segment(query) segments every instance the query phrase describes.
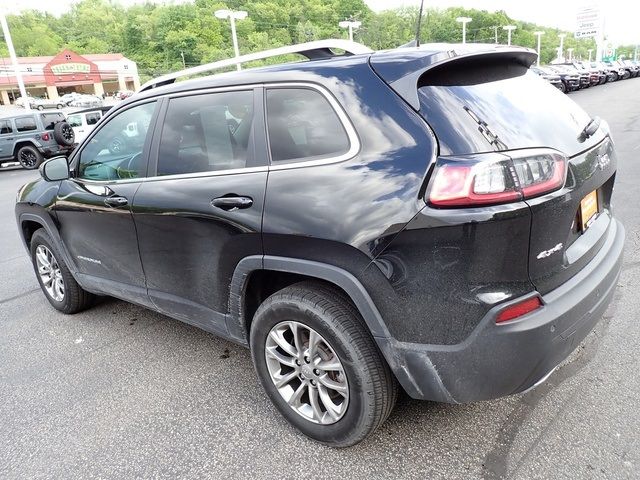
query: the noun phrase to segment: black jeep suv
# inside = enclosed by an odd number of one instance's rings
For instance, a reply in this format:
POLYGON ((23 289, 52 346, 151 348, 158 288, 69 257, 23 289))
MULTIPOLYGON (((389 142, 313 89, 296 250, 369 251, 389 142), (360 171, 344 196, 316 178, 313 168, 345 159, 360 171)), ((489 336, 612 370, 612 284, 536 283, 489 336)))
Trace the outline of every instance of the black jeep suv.
POLYGON ((611 200, 616 172, 616 158, 606 123, 591 118, 571 100, 528 69, 537 56, 528 49, 483 45, 426 45, 419 48, 337 55, 326 49, 305 53, 313 60, 199 78, 177 83, 159 81, 114 108, 68 159, 51 159, 41 167, 42 178, 21 188, 16 205, 17 222, 45 296, 56 309, 70 314, 90 306, 95 295, 109 295, 142 305, 251 348, 257 374, 272 402, 287 420, 311 438, 335 447, 355 444, 381 425, 393 408, 399 386, 413 398, 454 403, 477 401, 522 392, 543 380, 574 350, 600 319, 612 297, 621 265, 625 229, 612 215, 611 200), (112 138, 127 135, 119 150, 109 149, 112 138))

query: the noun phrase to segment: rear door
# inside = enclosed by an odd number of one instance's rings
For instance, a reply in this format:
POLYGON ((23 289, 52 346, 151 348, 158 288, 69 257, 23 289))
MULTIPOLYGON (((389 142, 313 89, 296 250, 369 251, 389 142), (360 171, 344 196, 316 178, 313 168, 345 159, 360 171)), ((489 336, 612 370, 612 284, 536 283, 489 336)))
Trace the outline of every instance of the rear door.
POLYGON ((143 184, 136 194, 133 211, 138 234, 140 252, 150 298, 160 310, 169 315, 213 332, 227 334, 226 317, 231 279, 237 263, 248 255, 262 255, 261 226, 267 175, 264 140, 257 139, 253 132, 264 128, 260 90, 249 87, 244 89, 172 96, 168 98, 154 137, 151 159, 152 176, 143 184))
MULTIPOLYGON (((606 128, 601 128, 587 138, 581 134, 591 119, 576 103, 527 69, 513 65, 487 62, 484 66, 476 64, 471 68, 458 68, 422 77, 419 84, 420 113, 434 130, 439 141, 440 156, 457 157, 489 152, 501 152, 512 158, 516 169, 525 164, 517 160, 537 153, 536 149, 544 148, 561 153, 566 159, 566 180, 563 187, 550 193, 526 196, 532 214, 528 264, 530 280, 543 295, 568 280, 593 258, 604 242, 611 218, 610 203, 616 168, 616 159, 606 128)), ((533 178, 539 173, 529 170, 520 174, 533 178)))

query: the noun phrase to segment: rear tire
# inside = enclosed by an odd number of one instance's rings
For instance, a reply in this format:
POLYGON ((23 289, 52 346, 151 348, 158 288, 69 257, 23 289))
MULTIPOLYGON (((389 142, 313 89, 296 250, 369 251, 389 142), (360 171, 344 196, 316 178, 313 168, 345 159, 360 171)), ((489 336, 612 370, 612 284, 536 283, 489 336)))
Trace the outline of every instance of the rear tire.
POLYGON ((272 295, 258 308, 251 326, 250 343, 255 369, 263 387, 273 403, 287 421, 311 439, 333 447, 349 447, 361 441, 377 429, 391 413, 397 397, 398 387, 394 376, 380 353, 370 332, 357 310, 341 291, 317 282, 302 282, 286 288, 272 295), (339 404, 338 413, 326 407, 328 391, 339 404), (277 378, 292 378, 283 385, 276 387, 277 378), (312 336, 316 338, 320 337, 317 348, 312 348, 312 336), (336 390, 327 389, 326 383, 327 377, 336 390), (294 329, 298 334, 298 343, 293 340, 294 329), (266 352, 278 352, 279 359, 266 352), (294 392, 301 388, 302 392, 298 398, 294 392), (284 399, 288 395, 294 407, 284 399))
POLYGON ((45 230, 42 228, 35 231, 31 239, 30 250, 36 276, 46 298, 55 309, 66 314, 73 314, 86 309, 94 303, 95 296, 81 288, 71 274, 62 257, 45 230))
POLYGON ((29 145, 25 145, 19 149, 17 154, 17 158, 19 162, 24 169, 30 170, 37 169, 42 163, 44 159, 43 155, 40 153, 36 147, 29 145))

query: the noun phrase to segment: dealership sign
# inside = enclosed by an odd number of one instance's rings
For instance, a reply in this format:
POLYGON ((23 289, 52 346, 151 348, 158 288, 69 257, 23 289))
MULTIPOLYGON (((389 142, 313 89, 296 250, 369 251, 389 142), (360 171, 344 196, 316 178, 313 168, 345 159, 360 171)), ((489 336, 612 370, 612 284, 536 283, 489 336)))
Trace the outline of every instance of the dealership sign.
POLYGON ((90 73, 90 65, 85 63, 63 63, 65 64, 52 65, 51 69, 55 74, 76 73, 90 73))
POLYGON ((597 37, 600 33, 602 25, 602 17, 599 8, 590 7, 579 9, 577 16, 577 21, 575 33, 575 38, 584 38, 597 37))

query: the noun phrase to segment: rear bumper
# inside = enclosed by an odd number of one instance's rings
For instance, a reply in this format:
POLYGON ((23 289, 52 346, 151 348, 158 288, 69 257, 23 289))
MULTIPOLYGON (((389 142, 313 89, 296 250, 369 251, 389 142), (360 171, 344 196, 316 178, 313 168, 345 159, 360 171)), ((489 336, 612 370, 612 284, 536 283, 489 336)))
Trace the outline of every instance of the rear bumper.
POLYGON ((543 297, 544 307, 516 320, 499 325, 495 324, 495 316, 506 304, 500 305, 489 311, 475 330, 464 342, 456 345, 428 345, 399 342, 392 338, 376 339, 398 379, 409 395, 414 398, 452 403, 462 403, 490 399, 521 392, 535 385, 567 357, 593 329, 602 316, 613 297, 621 269, 625 234, 623 226, 614 218, 608 230, 606 241, 594 259, 570 280, 543 297))

